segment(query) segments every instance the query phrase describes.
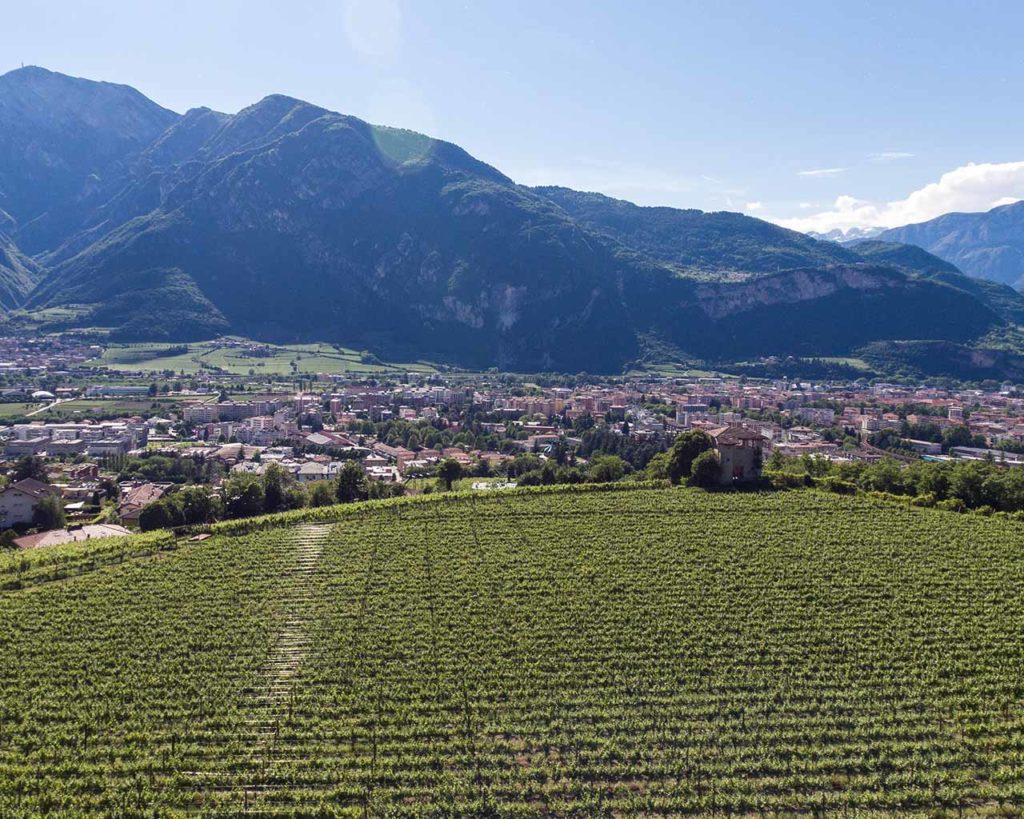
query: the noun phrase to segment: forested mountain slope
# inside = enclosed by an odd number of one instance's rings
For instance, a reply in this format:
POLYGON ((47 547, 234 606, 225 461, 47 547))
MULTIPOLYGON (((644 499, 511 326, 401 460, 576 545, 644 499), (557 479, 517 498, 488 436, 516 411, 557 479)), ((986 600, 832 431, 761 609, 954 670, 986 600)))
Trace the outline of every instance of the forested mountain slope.
POLYGON ((232 116, 200 108, 178 116, 127 87, 79 80, 31 67, 0 76, 0 203, 13 203, 0 240, 0 307, 32 312, 59 306, 64 326, 108 327, 114 338, 190 340, 231 331, 270 341, 327 340, 347 343, 388 355, 521 370, 617 371, 656 349, 711 360, 772 354, 840 355, 869 342, 897 339, 939 339, 967 344, 998 329, 1011 315, 985 292, 963 288, 954 275, 921 275, 892 259, 872 258, 738 214, 643 208, 601 196, 553 188, 527 189, 454 145, 400 129, 378 127, 289 97, 274 94, 232 116))

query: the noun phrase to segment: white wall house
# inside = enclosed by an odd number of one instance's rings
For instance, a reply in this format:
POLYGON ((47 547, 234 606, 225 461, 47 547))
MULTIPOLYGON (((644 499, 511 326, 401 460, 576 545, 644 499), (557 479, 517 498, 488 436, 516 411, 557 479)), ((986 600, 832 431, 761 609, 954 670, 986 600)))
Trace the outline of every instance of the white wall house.
POLYGON ((49 485, 33 479, 28 478, 11 485, 0 491, 0 528, 8 528, 13 526, 32 522, 35 509, 40 500, 46 496, 58 494, 58 490, 49 485))

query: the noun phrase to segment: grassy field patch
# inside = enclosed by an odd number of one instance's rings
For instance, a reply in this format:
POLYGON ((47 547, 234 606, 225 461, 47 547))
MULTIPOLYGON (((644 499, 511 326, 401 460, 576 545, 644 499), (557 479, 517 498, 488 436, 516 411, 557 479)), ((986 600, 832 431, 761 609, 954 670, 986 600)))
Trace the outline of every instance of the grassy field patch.
POLYGON ((233 339, 223 339, 185 344, 152 343, 112 344, 106 347, 102 355, 88 363, 124 371, 169 371, 191 375, 204 369, 222 371, 232 375, 291 376, 319 374, 378 374, 435 371, 431 365, 423 362, 409 363, 385 363, 365 356, 358 351, 329 344, 272 345, 233 339))

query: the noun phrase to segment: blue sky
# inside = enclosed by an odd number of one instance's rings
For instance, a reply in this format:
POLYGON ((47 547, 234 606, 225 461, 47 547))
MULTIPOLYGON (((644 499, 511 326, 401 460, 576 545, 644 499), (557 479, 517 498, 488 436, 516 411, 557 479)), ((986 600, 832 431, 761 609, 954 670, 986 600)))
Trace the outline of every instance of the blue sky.
POLYGON ((951 209, 976 210, 1024 197, 1024 48, 1024 2, 813 2, 544 0, 458 2, 454 0, 212 0, 165 3, 75 0, 24 0, 6 5, 0 33, 0 71, 31 63, 74 75, 129 83, 165 106, 181 111, 200 104, 231 112, 277 91, 379 123, 408 127, 451 140, 525 184, 563 184, 651 204, 744 211, 804 229, 918 221, 951 209))

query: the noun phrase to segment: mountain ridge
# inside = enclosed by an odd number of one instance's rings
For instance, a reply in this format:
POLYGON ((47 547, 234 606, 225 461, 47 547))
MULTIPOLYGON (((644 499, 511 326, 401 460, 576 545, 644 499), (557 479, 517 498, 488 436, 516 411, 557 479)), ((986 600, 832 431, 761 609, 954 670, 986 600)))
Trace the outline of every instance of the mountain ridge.
POLYGON ((954 264, 968 275, 1009 285, 1019 290, 1024 289, 1024 201, 1000 206, 981 213, 948 213, 928 221, 888 230, 878 235, 877 239, 916 245, 954 264))
POLYGON ((22 251, 32 256, 52 245, 56 238, 74 232, 83 216, 113 193, 121 179, 127 157, 150 143, 180 116, 154 103, 130 86, 74 78, 36 67, 25 67, 0 76, 0 155, 6 159, 0 166, 0 205, 17 223, 18 243, 22 251))
POLYGON ((598 193, 576 191, 565 187, 547 186, 533 189, 561 206, 582 224, 600 231, 629 246, 640 250, 683 271, 728 271, 731 264, 744 272, 754 274, 774 272, 816 262, 820 264, 847 264, 859 261, 856 255, 833 243, 816 241, 803 234, 739 213, 726 211, 712 212, 656 206, 641 206, 598 193), (750 237, 749 247, 735 246, 727 253, 721 253, 723 241, 742 233, 750 237))
MULTIPOLYGON (((123 112, 110 116, 109 127, 130 134, 71 134, 60 116, 43 138, 82 160, 64 165, 53 203, 25 225, 13 214, 7 240, 11 257, 31 260, 5 297, 0 268, 0 307, 39 311, 55 307, 74 308, 63 326, 109 326, 114 338, 190 340, 230 331, 272 341, 325 340, 474 367, 618 371, 643 357, 647 338, 704 359, 763 354, 840 355, 873 341, 907 338, 971 343, 1008 320, 987 291, 966 288, 954 269, 938 279, 740 214, 652 208, 567 189, 523 187, 458 146, 402 129, 378 126, 283 95, 270 95, 232 116, 199 107, 180 116, 115 88, 89 92, 115 96, 123 112), (87 196, 80 195, 98 166, 104 175, 87 196)), ((0 157, 0 190, 37 169, 29 159, 12 171, 0 157)), ((46 118, 37 111, 29 119, 40 128, 46 118)), ((17 145, 24 123, 7 140, 17 145)))

